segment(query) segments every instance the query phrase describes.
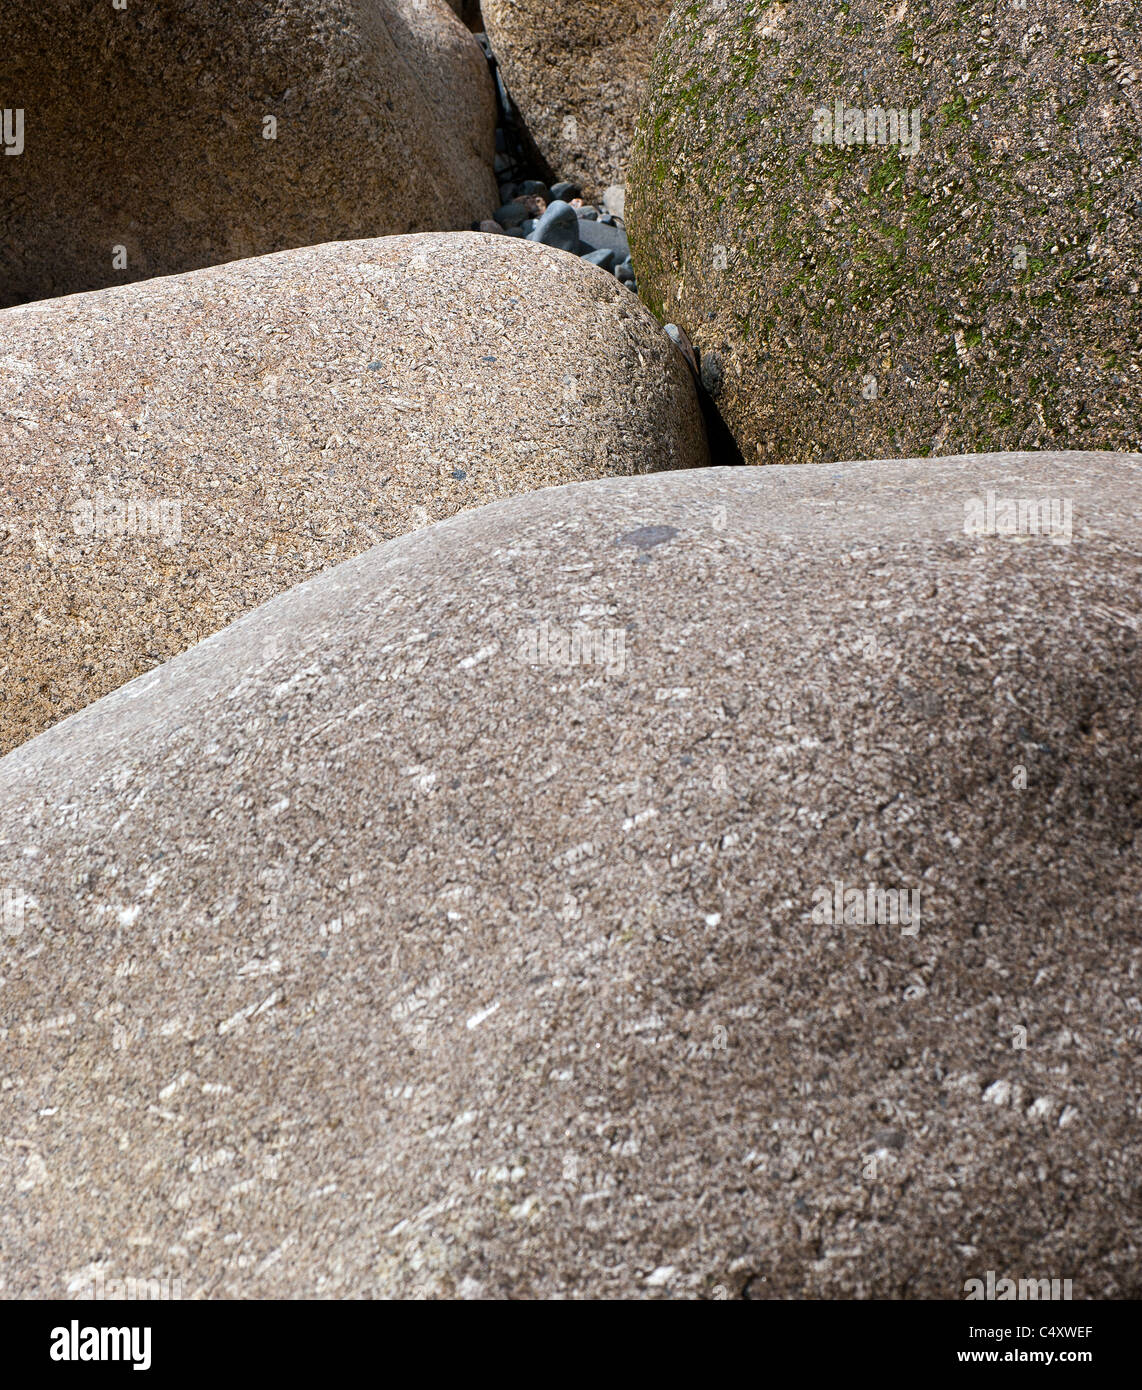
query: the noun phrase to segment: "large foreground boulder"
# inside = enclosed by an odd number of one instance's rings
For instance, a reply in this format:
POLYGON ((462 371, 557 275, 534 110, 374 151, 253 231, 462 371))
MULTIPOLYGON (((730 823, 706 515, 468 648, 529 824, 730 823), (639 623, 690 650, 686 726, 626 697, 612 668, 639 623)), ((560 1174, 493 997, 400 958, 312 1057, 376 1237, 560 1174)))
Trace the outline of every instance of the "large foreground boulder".
POLYGON ((547 0, 483 0, 482 13, 506 86, 543 158, 560 178, 577 182, 590 199, 599 196, 607 186, 624 184, 641 100, 658 33, 671 8, 671 0, 577 0, 573 5, 556 5, 547 0))
POLYGON ((700 410, 687 366, 651 316, 613 277, 554 250, 502 237, 458 232, 332 244, 1 312, 0 324, 0 752, 9 748, 312 574, 388 538, 466 508, 533 488, 612 474, 701 465, 707 461, 700 410))
POLYGON ((938 6, 859 0, 823 7, 815 0, 751 3, 678 4, 661 36, 630 177, 629 226, 640 293, 661 315, 682 325, 704 355, 705 378, 748 461, 778 462, 1052 447, 1133 450, 1142 448, 1142 105, 1142 4, 1035 0, 1029 5, 977 0, 938 6))
POLYGON ((22 111, 22 153, 3 159, 4 190, 0 205, 0 305, 60 295, 330 240, 469 227, 494 209, 494 93, 481 47, 442 0, 279 0, 270 6, 255 0, 150 0, 121 9, 101 5, 13 6, 6 15, 0 81, 5 107, 22 111))
POLYGON ((0 1284, 8 1295, 58 1296, 127 1277, 180 1280, 183 1296, 610 1296, 962 1298, 972 1278, 1071 1279, 1075 1299, 1142 1294, 1140 1005, 1142 458, 1068 454, 690 472, 551 489, 464 514, 383 545, 295 589, 0 760, 0 884, 7 886, 2 1009, 0 1284))

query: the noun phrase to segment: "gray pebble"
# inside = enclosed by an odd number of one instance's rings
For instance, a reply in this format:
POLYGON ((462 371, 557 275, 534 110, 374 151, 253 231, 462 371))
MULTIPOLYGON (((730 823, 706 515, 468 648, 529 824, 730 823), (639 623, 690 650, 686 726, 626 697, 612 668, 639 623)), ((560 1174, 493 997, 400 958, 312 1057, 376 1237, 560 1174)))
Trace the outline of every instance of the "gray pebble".
POLYGON ((597 208, 592 205, 585 205, 577 209, 577 214, 580 219, 593 220, 598 220, 599 216, 599 212, 597 208))
POLYGON ((607 271, 613 272, 615 268, 615 252, 610 248, 602 248, 586 252, 581 257, 584 261, 596 265, 607 271))
POLYGON ((494 220, 504 227, 508 228, 520 225, 528 216, 528 209, 522 204, 515 202, 511 202, 499 208, 495 214, 494 220))
POLYGON ((615 251, 617 261, 625 260, 630 254, 630 247, 625 234, 621 229, 604 223, 600 220, 583 219, 578 221, 578 230, 580 238, 589 249, 599 249, 606 246, 615 251))
POLYGON ((540 180, 527 180, 518 187, 517 192, 518 196, 537 196, 547 200, 549 196, 548 187, 540 180))
POLYGON ((579 222, 575 209, 565 202, 557 201, 550 204, 533 231, 529 235, 529 239, 555 248, 578 253, 580 245, 579 222))
POLYGON ((581 196, 581 188, 573 182, 561 182, 551 186, 550 194, 551 200, 568 201, 575 197, 581 196))
POLYGON ((604 191, 602 200, 604 206, 608 212, 618 217, 622 217, 625 213, 625 187, 621 185, 611 185, 604 191))
POLYGON ((719 354, 711 349, 701 353, 701 367, 700 374, 702 383, 711 397, 717 397, 721 391, 724 380, 724 372, 719 354))
POLYGON ((667 323, 664 327, 664 332, 685 356, 690 367, 695 376, 700 375, 696 356, 691 342, 687 334, 677 325, 673 323, 667 323))

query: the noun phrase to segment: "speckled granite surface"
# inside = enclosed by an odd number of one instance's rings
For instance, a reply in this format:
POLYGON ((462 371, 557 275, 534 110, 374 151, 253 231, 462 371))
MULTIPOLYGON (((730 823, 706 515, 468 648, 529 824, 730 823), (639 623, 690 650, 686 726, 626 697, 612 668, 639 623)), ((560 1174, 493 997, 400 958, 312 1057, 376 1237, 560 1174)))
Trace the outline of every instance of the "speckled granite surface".
POLYGON ((1142 458, 1069 454, 678 473, 603 480, 507 500, 394 540, 299 587, 0 760, 0 882, 5 891, 0 1088, 0 1294, 58 1295, 95 1275, 180 1278, 184 1297, 397 1295, 958 1297, 984 1272, 1073 1280, 1074 1298, 1139 1296, 1142 674, 1139 663, 1142 458), (919 895, 910 924, 829 918, 835 882, 919 895), (1005 534, 1006 498, 1058 501, 1059 535, 1005 534))
POLYGON ((647 310, 611 277, 561 252, 501 237, 456 233, 331 244, 0 312, 0 747, 3 751, 217 629, 274 594, 371 545, 459 510, 532 488, 613 474, 704 464, 707 458, 700 413, 687 367, 647 310))
POLYGON ((671 0, 580 0, 571 5, 555 5, 548 0, 483 0, 482 12, 503 78, 536 144, 558 178, 577 181, 589 199, 599 198, 608 185, 623 185, 640 105, 649 73, 655 41, 671 7, 671 0))
POLYGON ((443 0, 226 0, 148 0, 123 7, 56 0, 50 5, 12 5, 6 13, 0 63, 0 92, 6 107, 24 110, 24 151, 0 163, 0 305, 46 298, 332 240, 470 227, 494 210, 494 90, 480 46, 443 0))

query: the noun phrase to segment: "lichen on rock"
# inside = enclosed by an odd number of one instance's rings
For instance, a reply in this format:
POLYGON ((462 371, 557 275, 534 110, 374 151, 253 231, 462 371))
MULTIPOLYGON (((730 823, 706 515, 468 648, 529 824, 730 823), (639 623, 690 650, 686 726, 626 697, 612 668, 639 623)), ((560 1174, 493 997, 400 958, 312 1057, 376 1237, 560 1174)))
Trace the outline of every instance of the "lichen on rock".
POLYGON ((700 350, 717 352, 724 372, 718 403, 747 460, 769 462, 1057 447, 1136 450, 1142 445, 1139 267, 1142 260, 1142 108, 1139 98, 1141 5, 1130 0, 1111 11, 1094 0, 1031 0, 1025 9, 971 0, 952 6, 829 0, 709 0, 677 6, 660 38, 631 168, 629 228, 641 292, 657 313, 685 327, 700 350))

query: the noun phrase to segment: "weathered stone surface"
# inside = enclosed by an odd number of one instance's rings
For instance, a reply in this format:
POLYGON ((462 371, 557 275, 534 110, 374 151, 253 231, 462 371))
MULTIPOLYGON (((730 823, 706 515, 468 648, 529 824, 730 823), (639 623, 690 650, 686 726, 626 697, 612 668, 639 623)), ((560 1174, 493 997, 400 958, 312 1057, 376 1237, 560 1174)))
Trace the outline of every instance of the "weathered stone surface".
POLYGON ((4 104, 24 110, 24 152, 3 159, 0 207, 0 305, 56 296, 320 242, 396 233, 467 228, 494 209, 494 92, 481 48, 442 0, 325 0, 319 5, 289 1, 149 0, 118 12, 109 5, 11 6, 0 53, 0 91, 4 104))
POLYGON ((624 182, 639 109, 657 35, 670 10, 672 0, 578 0, 572 5, 551 4, 549 0, 483 0, 483 16, 504 81, 540 152, 558 177, 576 180, 591 199, 606 187, 624 182))
POLYGON ((210 633, 274 594, 371 545, 456 511, 532 488, 613 474, 706 464, 700 409, 682 361, 651 315, 610 277, 563 254, 500 237, 457 232, 327 245, 0 312, 0 743, 3 751, 210 633))
POLYGON ((1138 450, 1142 445, 1142 306, 1138 295, 1142 252, 1142 5, 1136 0, 1032 0, 1025 6, 969 0, 953 5, 886 5, 879 0, 707 3, 677 6, 661 37, 630 177, 630 233, 642 297, 722 360, 725 382, 718 402, 748 461, 781 462, 1049 447, 1138 450), (827 144, 840 105, 845 140, 872 132, 877 144, 827 144), (918 147, 913 151, 912 112, 919 112, 918 147))
POLYGON ((9 894, 4 953, 0 1272, 5 1293, 55 1295, 92 1277, 179 1277, 185 1298, 346 1294, 953 1297, 987 1271, 1073 1280, 1075 1299, 1141 1293, 1138 1129, 1142 738, 1138 626, 1142 571, 1142 458, 1073 454, 682 473, 584 484, 504 501, 392 541, 302 585, 0 761, 0 882, 9 894), (965 505, 989 492, 1071 502, 1072 540, 964 535, 965 505), (868 883, 921 893, 917 928, 813 922, 818 890, 868 883))

